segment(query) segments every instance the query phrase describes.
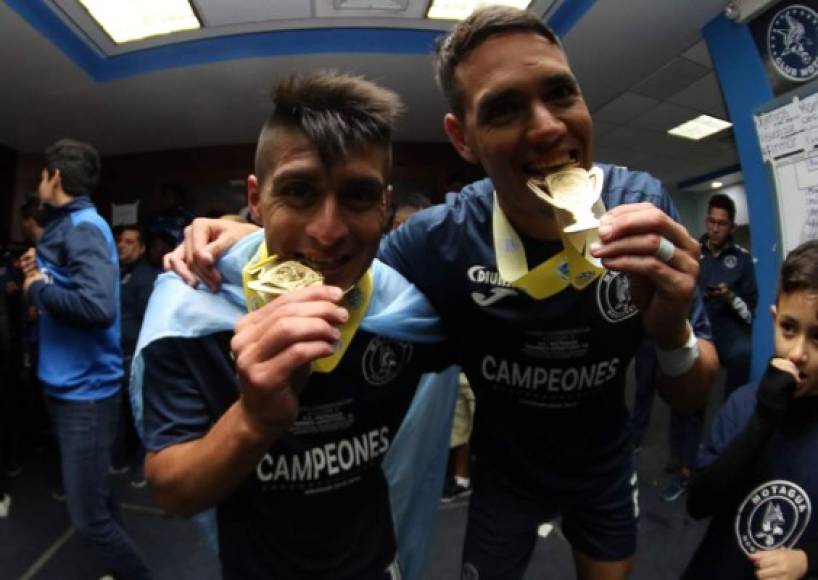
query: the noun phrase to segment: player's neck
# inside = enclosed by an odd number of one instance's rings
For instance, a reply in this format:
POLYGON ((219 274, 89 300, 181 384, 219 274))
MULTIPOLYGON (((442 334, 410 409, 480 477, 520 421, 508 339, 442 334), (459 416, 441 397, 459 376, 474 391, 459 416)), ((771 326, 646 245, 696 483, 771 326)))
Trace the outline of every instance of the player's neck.
POLYGON ((555 241, 560 239, 560 232, 558 224, 551 208, 538 208, 539 211, 508 211, 503 208, 507 218, 518 234, 530 239, 544 241, 555 241))
POLYGON ((727 246, 727 239, 723 244, 719 245, 714 244, 708 237, 707 245, 710 251, 713 255, 717 255, 721 253, 727 246))

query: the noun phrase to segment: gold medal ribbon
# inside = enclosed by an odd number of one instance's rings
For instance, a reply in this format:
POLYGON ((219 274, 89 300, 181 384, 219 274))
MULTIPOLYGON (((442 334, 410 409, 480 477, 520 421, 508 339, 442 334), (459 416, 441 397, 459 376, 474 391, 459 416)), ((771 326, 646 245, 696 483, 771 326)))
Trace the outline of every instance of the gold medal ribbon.
MULTIPOLYGON (((569 234, 564 233, 565 221, 559 210, 555 208, 554 213, 559 227, 563 250, 529 271, 523 243, 501 208, 495 191, 492 218, 494 247, 499 276, 514 287, 519 288, 535 299, 542 300, 560 292, 570 285, 579 290, 583 289, 601 275, 604 270, 599 261, 590 254, 590 244, 599 239, 596 229, 569 234)), ((605 213, 604 204, 599 200, 594 206, 594 213, 598 217, 605 213)))
MULTIPOLYGON (((311 365, 312 370, 323 373, 329 373, 335 368, 344 355, 360 325, 371 299, 373 286, 372 273, 370 268, 358 281, 355 285, 345 291, 345 295, 341 305, 348 309, 349 319, 339 327, 341 337, 337 350, 331 355, 313 361, 311 365)), ((242 268, 242 281, 246 304, 249 311, 254 311, 275 299, 276 295, 254 290, 249 287, 248 283, 258 279, 259 275, 269 266, 274 264, 279 260, 276 255, 268 256, 266 242, 262 242, 253 258, 242 268)))

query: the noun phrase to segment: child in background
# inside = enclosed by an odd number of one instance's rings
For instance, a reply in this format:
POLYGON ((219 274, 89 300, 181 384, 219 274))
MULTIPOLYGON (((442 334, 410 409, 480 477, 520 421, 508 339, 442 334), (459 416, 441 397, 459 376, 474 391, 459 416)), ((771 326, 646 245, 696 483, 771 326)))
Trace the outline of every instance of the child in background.
POLYGON ((818 239, 800 245, 788 255, 782 267, 776 304, 771 309, 774 322, 775 354, 761 380, 738 389, 726 402, 714 423, 709 440, 699 459, 699 466, 690 483, 687 508, 695 519, 713 516, 705 537, 683 576, 690 579, 715 578, 728 580, 736 578, 791 579, 818 576, 818 517, 813 515, 818 498, 818 344, 818 239))

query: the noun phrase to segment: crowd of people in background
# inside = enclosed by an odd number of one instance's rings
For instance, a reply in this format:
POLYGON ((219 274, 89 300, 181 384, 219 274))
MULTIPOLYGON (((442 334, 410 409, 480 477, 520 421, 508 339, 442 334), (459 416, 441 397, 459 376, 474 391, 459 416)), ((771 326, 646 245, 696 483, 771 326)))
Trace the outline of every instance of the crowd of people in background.
POLYGON ((818 242, 806 242, 784 260, 773 312, 775 353, 763 377, 748 385, 757 290, 751 253, 735 243, 736 207, 725 194, 710 197, 702 238, 691 237, 660 181, 645 173, 593 162, 591 117, 559 40, 538 17, 517 9, 489 6, 460 22, 438 47, 435 72, 450 108, 443 123, 460 157, 483 168, 488 177, 473 184, 446 182, 444 203, 435 205, 419 191, 390 191, 392 127, 402 108, 399 96, 365 79, 331 72, 297 76, 278 84, 257 146, 254 173, 247 177, 248 209, 223 221, 195 220, 180 184, 164 185, 160 210, 140 222, 111 228, 91 201, 102 169, 98 152, 88 143, 63 138, 46 149, 37 193, 19 208, 23 244, 7 247, 0 258, 0 519, 13 517, 14 479, 36 448, 55 449, 60 473, 53 484, 78 532, 91 543, 112 578, 145 579, 154 577, 125 526, 109 476, 128 473, 132 487, 150 486, 161 509, 185 516, 210 510, 224 578, 418 578, 424 566, 436 503, 470 498, 461 578, 520 579, 528 566, 541 524, 558 518, 581 580, 627 578, 637 550, 639 450, 656 392, 671 406, 666 502, 686 496, 693 518, 713 517, 703 541, 683 575, 687 578, 800 578, 818 573, 818 524, 809 507, 818 500, 818 475, 813 467, 818 431, 818 242), (527 189, 528 178, 566 167, 597 168, 604 179, 599 235, 589 252, 605 266, 588 279, 565 267, 541 268, 564 255, 565 237, 554 213, 527 189), (247 283, 275 261, 273 255, 323 271, 325 284, 297 290, 270 302, 247 283), (705 411, 719 364, 724 370, 724 399, 710 433, 704 433, 705 411), (629 361, 635 360, 637 389, 631 416, 624 396, 629 361), (163 264, 177 273, 157 278, 163 264))

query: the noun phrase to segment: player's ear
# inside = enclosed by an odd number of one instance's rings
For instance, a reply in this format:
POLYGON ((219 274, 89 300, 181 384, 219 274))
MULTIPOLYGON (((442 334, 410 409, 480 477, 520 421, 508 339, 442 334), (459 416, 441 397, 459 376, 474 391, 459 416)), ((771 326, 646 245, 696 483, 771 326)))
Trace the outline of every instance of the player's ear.
POLYGON ((444 118, 444 128, 449 139, 452 144, 461 157, 467 161, 474 164, 478 164, 478 159, 468 142, 463 124, 453 113, 447 113, 444 118))

